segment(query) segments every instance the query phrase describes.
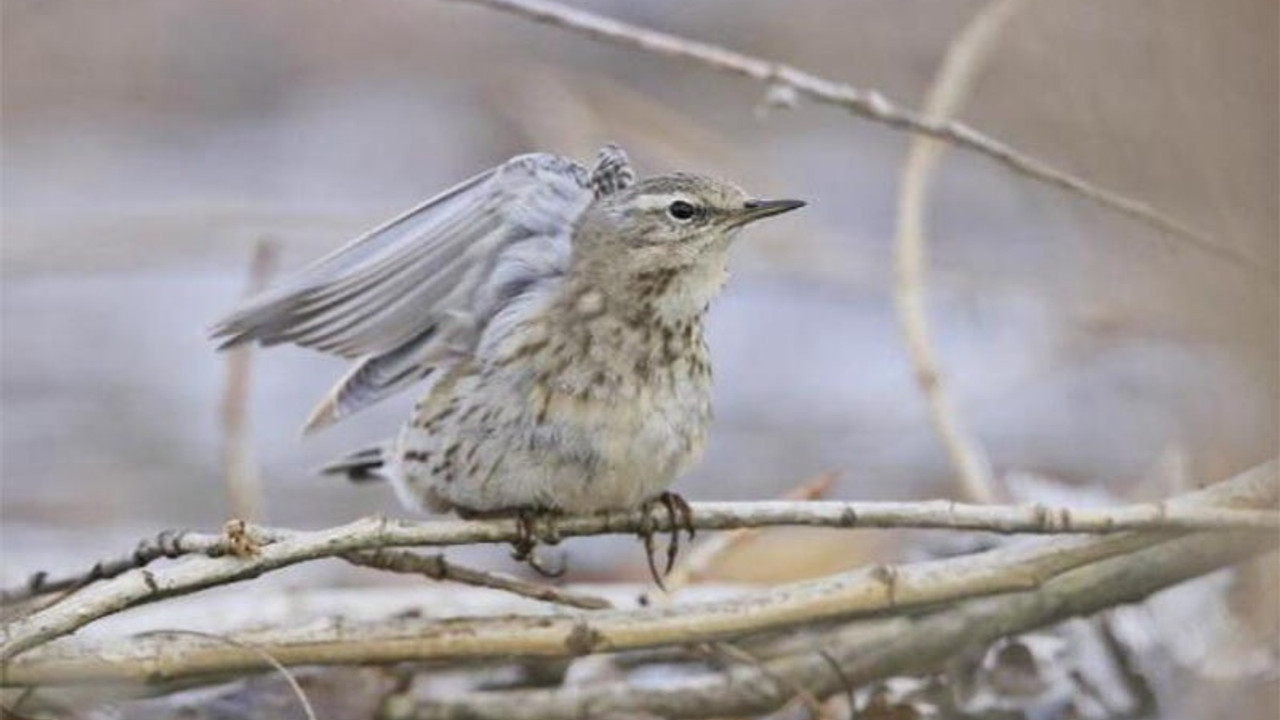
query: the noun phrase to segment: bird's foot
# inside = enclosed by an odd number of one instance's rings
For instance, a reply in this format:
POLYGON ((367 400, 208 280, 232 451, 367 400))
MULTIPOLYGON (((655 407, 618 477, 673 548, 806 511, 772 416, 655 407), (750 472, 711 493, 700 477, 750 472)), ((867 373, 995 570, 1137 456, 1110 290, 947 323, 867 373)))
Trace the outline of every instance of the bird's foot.
POLYGON ((556 544, 560 539, 555 525, 556 513, 532 508, 524 508, 517 511, 515 515, 517 523, 517 538, 512 544, 512 557, 519 562, 527 563, 534 570, 545 577, 557 578, 564 575, 568 565, 562 562, 557 566, 549 566, 539 557, 536 551, 539 543, 556 544))
POLYGON ((693 523, 692 508, 680 494, 665 491, 659 495, 643 504, 642 508, 644 521, 638 532, 644 543, 648 565, 654 581, 662 590, 666 590, 662 578, 672 571, 679 551, 681 530, 685 531, 691 542, 697 533, 693 523), (656 550, 654 536, 656 528, 652 512, 659 505, 666 511, 670 534, 666 550, 665 568, 660 574, 655 558, 656 550))

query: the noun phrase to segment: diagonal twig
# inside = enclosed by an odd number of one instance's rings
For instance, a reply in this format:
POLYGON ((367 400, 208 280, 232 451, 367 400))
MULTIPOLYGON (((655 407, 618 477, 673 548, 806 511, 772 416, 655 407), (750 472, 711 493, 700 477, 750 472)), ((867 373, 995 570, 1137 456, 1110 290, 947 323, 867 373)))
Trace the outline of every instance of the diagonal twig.
POLYGON ((960 122, 936 122, 894 104, 877 91, 860 89, 805 72, 794 67, 741 53, 727 48, 645 28, 547 0, 453 0, 478 5, 587 36, 592 39, 633 48, 666 57, 696 62, 714 69, 768 84, 772 88, 783 88, 816 102, 843 108, 856 116, 894 128, 932 137, 981 154, 1022 175, 1068 191, 1179 238, 1206 253, 1256 275, 1275 286, 1277 279, 1269 266, 1230 247, 1219 244, 1200 231, 1140 201, 1109 191, 1021 152, 960 122))
POLYGON ((355 565, 408 574, 419 574, 438 581, 453 581, 472 586, 490 588, 541 601, 583 609, 604 609, 613 607, 612 603, 605 598, 520 579, 509 575, 467 567, 449 561, 439 554, 421 554, 410 551, 381 548, 370 551, 350 553, 341 556, 344 560, 355 565))

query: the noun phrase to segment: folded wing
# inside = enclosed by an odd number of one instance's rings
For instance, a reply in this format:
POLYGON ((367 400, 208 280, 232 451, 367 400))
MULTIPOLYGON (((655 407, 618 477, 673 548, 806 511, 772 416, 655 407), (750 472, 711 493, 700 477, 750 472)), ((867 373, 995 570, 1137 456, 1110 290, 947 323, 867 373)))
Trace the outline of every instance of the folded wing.
POLYGON ((355 359, 357 364, 322 401, 306 424, 307 432, 330 424, 427 376, 438 364, 470 353, 489 319, 529 287, 558 281, 567 267, 573 223, 593 197, 587 170, 571 160, 551 154, 523 155, 458 185, 313 263, 279 286, 246 303, 214 328, 213 335, 224 340, 222 348, 255 341, 263 345, 291 343, 355 359))

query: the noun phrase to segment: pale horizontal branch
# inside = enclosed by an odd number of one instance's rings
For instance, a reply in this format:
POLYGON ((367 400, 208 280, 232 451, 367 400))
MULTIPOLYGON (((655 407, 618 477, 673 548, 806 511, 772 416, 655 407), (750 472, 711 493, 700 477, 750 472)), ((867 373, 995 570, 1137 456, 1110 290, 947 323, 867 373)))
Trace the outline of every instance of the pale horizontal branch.
MULTIPOLYGON (((7 624, 0 659, 6 659, 49 640, 71 632, 99 618, 140 604, 252 578, 273 570, 306 561, 393 546, 428 546, 513 541, 520 535, 515 520, 452 520, 421 522, 368 518, 331 529, 309 532, 244 526, 233 537, 182 533, 173 542, 223 555, 216 557, 194 557, 164 568, 139 568, 81 590, 65 600, 7 624), (262 543, 249 555, 243 546, 246 542, 262 543)), ((914 503, 876 502, 776 502, 694 503, 692 524, 702 530, 789 525, 847 528, 900 527, 968 529, 1008 533, 1114 532, 1123 530, 1274 529, 1280 526, 1280 515, 1271 511, 1206 507, 1197 504, 1163 502, 1106 509, 967 505, 945 501, 914 503)), ((667 519, 661 512, 647 519, 639 512, 559 518, 542 528, 552 538, 610 533, 636 533, 649 524, 668 531, 667 519)), ((1275 463, 1268 463, 1256 471, 1273 478, 1275 463)))
MULTIPOLYGON (((1169 532, 1123 534, 1098 538, 1066 538, 1016 545, 974 555, 894 567, 874 567, 771 589, 739 598, 665 608, 560 613, 533 617, 466 618, 425 622, 406 619, 390 623, 344 624, 340 627, 266 631, 236 638, 267 652, 284 664, 392 663, 411 660, 451 660, 526 656, 557 657, 726 639, 824 621, 931 606, 972 597, 1031 589, 1075 568, 1169 540, 1169 532)), ((29 651, 9 661, 3 681, 10 684, 46 684, 106 680, 149 682, 210 673, 262 669, 258 654, 194 639, 159 640, 135 638, 94 645, 58 644, 29 651)), ((1270 462, 1228 482, 1172 500, 1166 505, 1170 513, 1185 512, 1185 506, 1208 503, 1271 505, 1276 499, 1276 466, 1270 462)), ((204 575, 217 569, 220 559, 195 558, 170 570, 189 575, 194 564, 204 575)), ((14 635, 10 647, 21 639, 38 643, 47 626, 24 628, 25 635, 14 635)), ((264 547, 257 558, 276 552, 294 552, 288 540, 264 547)), ((181 576, 163 578, 166 583, 190 581, 181 576)), ((62 603, 62 617, 76 612, 62 603)), ((116 593, 128 592, 130 586, 122 584, 116 593)))
POLYGON ((1068 191, 1175 236, 1206 253, 1238 267, 1274 285, 1277 279, 1269 265, 1214 241, 1200 231, 1165 214, 1147 204, 1097 186, 956 121, 934 120, 895 105, 877 91, 860 89, 815 75, 782 63, 766 60, 712 44, 661 32, 547 0, 455 0, 486 7, 576 33, 600 41, 633 48, 661 56, 694 62, 719 71, 745 77, 776 87, 781 87, 815 102, 840 107, 861 118, 894 128, 933 137, 988 157, 1022 175, 1068 191))
POLYGON ((886 677, 928 670, 965 648, 986 646, 999 638, 1142 599, 1160 590, 1275 547, 1277 539, 1250 534, 1196 534, 1071 570, 1036 589, 965 601, 944 610, 916 617, 895 617, 865 629, 859 625, 815 635, 807 651, 764 663, 737 665, 722 673, 690 679, 673 678, 659 686, 631 683, 623 680, 588 686, 571 685, 553 689, 480 692, 454 699, 389 704, 385 720, 528 720, 551 717, 644 717, 689 718, 752 716, 776 711, 792 699, 798 686, 819 699, 886 677))
MULTIPOLYGON (((740 528, 710 537, 697 544, 682 556, 680 561, 664 579, 668 593, 674 593, 709 576, 713 567, 742 545, 758 535, 760 529, 740 528)), ((833 472, 827 472, 795 487, 782 497, 782 501, 799 501, 812 502, 828 493, 838 475, 833 472)))
MULTIPOLYGON (((851 529, 896 528, 969 530, 1000 533, 1104 533, 1133 530, 1280 529, 1280 514, 1272 511, 1205 507, 1169 507, 1157 502, 1107 508, 1067 508, 1042 505, 976 505, 943 500, 903 502, 784 501, 694 502, 694 527, 700 530, 729 530, 791 525, 851 529)), ((257 542, 272 543, 287 539, 346 534, 349 550, 365 550, 388 546, 436 546, 511 542, 518 537, 513 520, 441 520, 417 521, 365 518, 329 531, 303 532, 289 529, 247 526, 247 531, 257 542)), ((46 572, 35 573, 21 586, 5 589, 0 597, 5 603, 17 602, 30 596, 76 588, 94 580, 109 579, 162 558, 172 559, 193 554, 215 557, 229 553, 226 535, 168 529, 142 541, 131 552, 97 562, 86 571, 55 577, 46 572)), ((642 520, 639 513, 560 518, 554 522, 554 534, 563 537, 638 532, 642 520)), ((656 528, 667 531, 666 518, 655 517, 656 528)))

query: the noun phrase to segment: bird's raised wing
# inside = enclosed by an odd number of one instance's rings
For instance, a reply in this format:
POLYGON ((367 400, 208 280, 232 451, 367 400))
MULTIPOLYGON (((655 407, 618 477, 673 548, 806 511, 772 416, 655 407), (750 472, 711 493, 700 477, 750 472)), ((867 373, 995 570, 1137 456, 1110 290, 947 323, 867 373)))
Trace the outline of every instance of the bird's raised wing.
POLYGON ((313 263, 277 287, 248 302, 216 326, 212 335, 223 340, 223 348, 254 340, 264 345, 291 343, 359 360, 314 411, 305 429, 323 427, 426 376, 439 363, 471 352, 487 321, 506 304, 535 284, 558 280, 567 268, 573 222, 593 198, 593 179, 581 164, 552 154, 522 155, 456 186, 313 263))

